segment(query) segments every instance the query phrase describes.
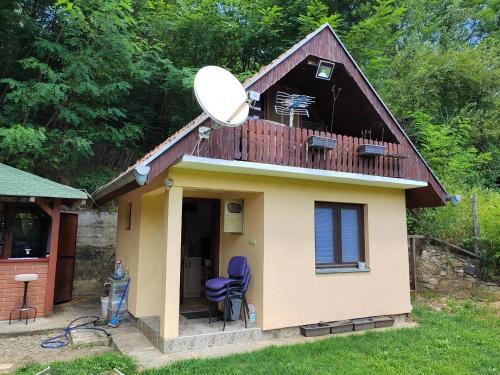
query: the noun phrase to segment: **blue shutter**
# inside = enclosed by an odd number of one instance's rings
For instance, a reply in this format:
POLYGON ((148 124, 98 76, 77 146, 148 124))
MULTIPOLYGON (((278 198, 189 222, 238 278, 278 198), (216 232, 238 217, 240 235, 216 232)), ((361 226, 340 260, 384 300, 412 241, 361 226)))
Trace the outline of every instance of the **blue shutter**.
POLYGON ((333 252, 334 248, 334 240, 333 217, 333 211, 331 208, 319 207, 315 207, 315 237, 316 259, 316 263, 319 264, 325 263, 330 264, 334 262, 334 256, 333 252))
POLYGON ((359 244, 358 211, 357 209, 341 208, 341 235, 342 257, 342 262, 345 263, 351 262, 355 262, 359 261, 359 244))

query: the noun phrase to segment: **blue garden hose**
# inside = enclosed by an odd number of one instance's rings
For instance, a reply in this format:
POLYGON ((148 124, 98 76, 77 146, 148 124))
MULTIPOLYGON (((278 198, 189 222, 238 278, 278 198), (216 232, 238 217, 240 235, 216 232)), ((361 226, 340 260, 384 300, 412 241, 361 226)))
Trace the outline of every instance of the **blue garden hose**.
POLYGON ((41 342, 41 347, 47 349, 52 349, 61 348, 68 345, 71 341, 70 336, 71 332, 78 330, 90 330, 102 332, 106 334, 109 338, 110 334, 104 329, 96 326, 97 321, 98 323, 99 317, 97 316, 84 316, 76 319, 70 322, 68 326, 64 329, 62 334, 51 337, 41 342), (79 321, 84 319, 87 321, 75 324, 75 322, 79 321))

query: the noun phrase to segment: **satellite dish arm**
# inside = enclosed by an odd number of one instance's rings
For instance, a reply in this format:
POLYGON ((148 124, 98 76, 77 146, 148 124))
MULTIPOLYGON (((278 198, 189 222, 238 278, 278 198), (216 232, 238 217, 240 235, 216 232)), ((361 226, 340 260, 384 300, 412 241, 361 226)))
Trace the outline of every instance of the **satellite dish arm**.
POLYGON ((239 105, 232 115, 228 118, 227 122, 231 122, 238 114, 248 103, 248 102, 246 99, 244 102, 239 105))

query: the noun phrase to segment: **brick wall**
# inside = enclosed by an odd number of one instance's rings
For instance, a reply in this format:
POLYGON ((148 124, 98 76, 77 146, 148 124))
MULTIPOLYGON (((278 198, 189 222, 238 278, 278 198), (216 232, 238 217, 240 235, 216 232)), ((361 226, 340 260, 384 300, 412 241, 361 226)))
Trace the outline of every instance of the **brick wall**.
MULTIPOLYGON (((15 275, 25 273, 35 273, 39 275, 39 280, 29 283, 28 294, 28 304, 34 306, 38 309, 37 316, 43 316, 44 310, 48 268, 48 258, 41 260, 0 260, 0 320, 8 320, 11 310, 15 307, 21 306, 23 297, 24 283, 15 281, 15 275)), ((20 317, 14 314, 12 319, 20 317)))

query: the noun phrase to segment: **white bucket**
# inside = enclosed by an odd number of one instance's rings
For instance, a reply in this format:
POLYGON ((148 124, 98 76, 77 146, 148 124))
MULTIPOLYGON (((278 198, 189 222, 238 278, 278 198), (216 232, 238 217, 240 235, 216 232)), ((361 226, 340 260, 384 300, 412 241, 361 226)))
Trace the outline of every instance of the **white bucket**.
POLYGON ((107 311, 109 303, 109 297, 107 296, 103 296, 105 297, 101 297, 101 315, 103 316, 107 316, 107 311))

